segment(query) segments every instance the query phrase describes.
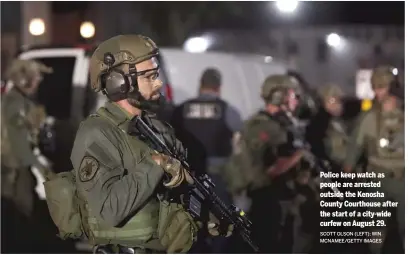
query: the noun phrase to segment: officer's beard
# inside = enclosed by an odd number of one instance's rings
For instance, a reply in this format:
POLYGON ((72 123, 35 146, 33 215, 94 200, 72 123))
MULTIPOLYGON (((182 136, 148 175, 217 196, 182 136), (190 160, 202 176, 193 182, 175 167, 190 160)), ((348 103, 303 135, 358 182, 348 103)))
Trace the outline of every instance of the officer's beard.
POLYGON ((150 99, 150 100, 145 99, 138 91, 133 92, 135 91, 129 93, 129 97, 127 99, 128 103, 133 106, 139 109, 143 110, 152 111, 154 112, 158 110, 162 107, 165 100, 164 95, 160 94, 159 98, 154 100, 150 99))

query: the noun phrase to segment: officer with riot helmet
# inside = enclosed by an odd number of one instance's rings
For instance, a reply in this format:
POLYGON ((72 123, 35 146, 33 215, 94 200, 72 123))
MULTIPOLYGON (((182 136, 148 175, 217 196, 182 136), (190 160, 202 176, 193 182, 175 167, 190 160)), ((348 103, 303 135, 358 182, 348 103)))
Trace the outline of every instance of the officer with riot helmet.
MULTIPOLYGON (((373 70, 371 80, 373 89, 374 89, 378 105, 362 115, 358 121, 352 136, 350 142, 344 168, 344 172, 351 172, 355 167, 359 157, 363 152, 367 159, 367 171, 375 173, 379 178, 369 179, 381 183, 381 187, 377 188, 368 188, 367 192, 383 192, 384 198, 379 197, 365 199, 370 201, 383 202, 387 200, 398 202, 397 207, 397 216, 395 220, 398 228, 402 243, 404 249, 404 244, 405 218, 404 213, 405 202, 404 173, 405 169, 404 150, 404 113, 401 100, 390 93, 389 89, 394 79, 391 67, 378 67, 373 70)), ((370 248, 373 253, 381 253, 388 229, 393 222, 387 221, 386 218, 377 219, 377 223, 372 230, 382 232, 382 237, 377 237, 383 241, 370 244, 370 248)), ((369 210, 377 210, 381 208, 369 208, 369 210)))
MULTIPOLYGON (((182 208, 180 200, 169 200, 167 194, 184 183, 191 183, 192 179, 177 159, 163 155, 153 149, 147 141, 136 131, 134 122, 137 115, 165 141, 172 142, 171 148, 178 154, 184 151, 179 141, 174 138, 172 128, 167 124, 160 121, 149 111, 159 106, 161 82, 158 78, 159 67, 156 60, 158 49, 155 43, 147 37, 140 35, 121 35, 109 39, 99 45, 90 59, 90 77, 92 89, 96 92, 103 92, 110 100, 95 113, 91 115, 82 122, 77 133, 71 155, 76 193, 71 193, 77 200, 81 208, 71 207, 64 211, 59 206, 70 206, 65 203, 53 204, 49 201, 50 213, 60 232, 69 237, 85 236, 91 244, 95 245, 95 252, 114 253, 130 253, 163 252, 176 253, 188 251, 196 240, 198 226, 189 213, 182 208), (82 218, 73 218, 67 225, 59 215, 71 211, 82 218), (164 173, 170 176, 169 180, 163 181, 164 173)), ((74 199, 57 191, 64 189, 60 183, 64 178, 57 178, 47 184, 51 195, 60 201, 74 199)), ((208 224, 209 234, 219 235, 218 226, 215 222, 208 224)), ((68 188, 72 189, 68 182, 64 182, 68 188)))

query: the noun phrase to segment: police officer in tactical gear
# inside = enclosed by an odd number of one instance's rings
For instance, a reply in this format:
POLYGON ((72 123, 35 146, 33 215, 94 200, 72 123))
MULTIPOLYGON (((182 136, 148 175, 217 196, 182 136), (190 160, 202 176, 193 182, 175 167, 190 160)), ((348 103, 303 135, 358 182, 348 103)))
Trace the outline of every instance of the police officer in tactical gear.
MULTIPOLYGON (((344 94, 341 88, 335 84, 327 84, 319 89, 318 94, 321 100, 321 108, 315 117, 311 120, 306 132, 306 139, 310 142, 312 154, 325 161, 329 171, 340 172, 347 154, 347 147, 350 133, 348 127, 347 121, 343 119, 343 114, 344 110, 342 101, 344 94)), ((352 247, 348 244, 321 244, 320 247, 323 252, 336 249, 344 252, 347 248, 355 249, 357 251, 357 244, 352 247)), ((321 226, 320 231, 332 231, 336 229, 333 227, 326 228, 321 226)), ((326 211, 332 213, 339 210, 337 209, 328 208, 326 211)), ((334 201, 334 198, 322 198, 319 200, 328 201, 334 201)), ((350 229, 339 227, 337 231, 349 231, 350 229)), ((335 217, 329 219, 340 221, 341 217, 335 217)), ((337 181, 343 183, 347 179, 338 179, 337 181)), ((351 192, 356 192, 356 189, 350 189, 351 192)), ((351 211, 358 210, 357 208, 352 208, 351 211)), ((355 199, 353 198, 349 198, 349 202, 355 199)), ((345 209, 349 211, 350 207, 345 209)), ((352 180, 348 180, 348 182, 352 182, 352 180)), ((352 220, 351 216, 348 220, 352 220)), ((343 191, 347 190, 345 187, 343 191)))
MULTIPOLYGON (((104 93, 110 100, 95 113, 82 122, 77 133, 71 155, 80 210, 82 231, 91 244, 95 245, 97 251, 128 253, 163 252, 174 253, 187 252, 196 240, 198 227, 191 216, 182 208, 181 201, 168 199, 168 192, 175 189, 185 182, 193 182, 189 175, 178 160, 159 153, 151 148, 149 143, 135 129, 134 116, 139 115, 164 141, 172 143, 170 148, 174 148, 176 154, 183 153, 182 145, 174 137, 172 128, 167 124, 160 121, 148 111, 159 105, 161 82, 158 78, 159 67, 156 61, 158 49, 155 43, 147 37, 140 35, 118 35, 100 44, 93 54, 90 61, 90 73, 91 85, 94 91, 104 93), (164 180, 164 172, 172 177, 168 180, 164 180)), ((218 235, 218 226, 215 222, 208 224, 209 233, 218 235)))
MULTIPOLYGON (((199 94, 196 98, 186 101, 176 108, 173 117, 172 124, 179 134, 181 134, 183 140, 190 140, 187 144, 191 145, 193 150, 200 149, 197 147, 202 147, 204 151, 206 162, 201 161, 203 164, 215 183, 215 193, 228 204, 231 200, 229 194, 224 187, 226 186, 219 175, 218 171, 218 167, 226 161, 232 151, 231 144, 233 133, 240 130, 242 123, 239 113, 235 108, 220 98, 222 78, 221 73, 212 67, 204 71, 200 80, 199 94), (183 139, 189 137, 191 139, 183 139)), ((212 249, 215 253, 221 253, 224 240, 213 242, 212 249)), ((194 160, 202 160, 199 156, 194 160)), ((192 162, 196 165, 198 162, 192 162)), ((197 151, 192 152, 197 154, 197 151)))
MULTIPOLYGON (((42 177, 47 177, 51 172, 46 162, 41 162, 33 149, 38 147, 38 136, 40 129, 44 124, 46 119, 46 115, 44 107, 37 105, 32 98, 36 92, 45 73, 51 73, 52 69, 38 62, 30 60, 22 60, 16 59, 11 64, 5 73, 5 77, 6 81, 12 84, 12 88, 2 97, 1 109, 1 191, 3 208, 8 211, 2 211, 2 217, 6 217, 7 220, 3 222, 6 228, 10 224, 12 229, 7 229, 7 238, 22 241, 27 244, 31 244, 32 236, 28 236, 26 241, 25 236, 30 234, 30 226, 25 220, 34 223, 32 218, 34 207, 34 195, 35 179, 31 172, 35 168, 39 170, 42 177), (25 215, 26 219, 17 218, 20 214, 25 215), (13 207, 17 211, 10 211, 13 207), (26 229, 22 233, 21 229, 26 229)), ((17 250, 10 251, 15 252, 24 247, 12 247, 17 250)), ((6 243, 13 245, 13 241, 11 241, 6 243)))
POLYGON ((279 142, 276 147, 276 157, 274 163, 269 167, 267 171, 273 180, 273 185, 276 186, 275 192, 280 208, 278 240, 282 244, 281 252, 306 253, 313 251, 318 223, 317 214, 318 216, 318 195, 316 183, 311 177, 311 171, 310 166, 307 162, 303 160, 307 148, 301 146, 299 139, 304 139, 304 129, 296 115, 299 105, 299 99, 301 91, 300 85, 293 77, 285 76, 285 80, 278 84, 283 84, 284 94, 277 93, 278 99, 274 96, 279 85, 268 78, 265 83, 262 92, 262 97, 265 93, 265 101, 268 105, 268 109, 280 128, 280 132, 286 136, 286 141, 279 142), (272 107, 272 105, 281 107, 280 108, 272 107))
MULTIPOLYGON (((383 193, 384 197, 369 198, 365 200, 371 202, 392 203, 385 201, 390 200, 398 204, 390 209, 397 211, 395 221, 389 221, 385 218, 375 219, 376 225, 371 227, 371 231, 378 231, 382 232, 382 237, 376 237, 383 241, 370 244, 370 248, 373 253, 381 253, 388 229, 392 224, 397 223, 398 228, 404 250, 405 212, 405 199, 404 172, 405 168, 404 153, 404 111, 402 108, 402 102, 395 96, 389 93, 389 89, 394 78, 391 67, 378 67, 373 70, 371 79, 372 85, 379 103, 377 107, 374 107, 362 115, 358 121, 352 136, 350 142, 344 169, 345 172, 352 172, 358 162, 358 156, 364 152, 367 159, 367 172, 374 172, 376 176, 368 181, 381 182, 381 187, 377 188, 368 188, 367 192, 379 193, 383 193)), ((379 211, 382 209, 373 207, 368 210, 379 211)))
POLYGON ((295 152, 288 150, 290 142, 287 129, 278 121, 281 115, 295 110, 298 104, 297 86, 291 78, 285 75, 272 75, 266 79, 262 86, 261 96, 265 102, 265 108, 253 115, 245 124, 239 140, 238 150, 233 154, 223 172, 229 188, 233 195, 245 190, 252 201, 249 216, 253 224, 253 238, 258 244, 262 253, 283 252, 284 243, 280 243, 282 239, 284 219, 289 215, 289 210, 280 202, 292 200, 284 190, 288 190, 284 174, 297 165, 303 154, 299 151, 295 152))
POLYGON ((42 79, 42 74, 52 72, 51 68, 49 68, 38 62, 29 60, 14 60, 6 72, 6 79, 13 83, 13 87, 2 99, 2 129, 1 133, 2 143, 1 153, 2 163, 2 195, 15 201, 17 207, 29 217, 33 208, 33 201, 30 194, 32 193, 34 185, 29 167, 34 166, 40 170, 42 175, 45 176, 51 171, 38 158, 32 148, 38 147, 38 136, 41 126, 44 125, 46 118, 44 107, 38 105, 30 98, 35 94, 42 79))
POLYGON ((343 107, 342 98, 344 94, 340 87, 334 84, 329 84, 322 87, 319 91, 319 95, 322 101, 323 111, 320 111, 311 122, 307 130, 307 138, 312 146, 312 151, 315 155, 328 160, 335 164, 336 171, 340 171, 340 169, 346 156, 347 143, 349 138, 348 131, 348 126, 342 118, 343 112, 343 107), (320 136, 324 139, 319 139, 320 136))

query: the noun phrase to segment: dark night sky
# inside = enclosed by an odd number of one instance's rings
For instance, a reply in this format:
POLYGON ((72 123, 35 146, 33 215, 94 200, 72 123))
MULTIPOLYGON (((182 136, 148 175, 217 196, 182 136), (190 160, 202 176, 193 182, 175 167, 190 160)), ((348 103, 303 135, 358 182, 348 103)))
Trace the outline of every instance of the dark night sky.
MULTIPOLYGON (((291 17, 287 17, 277 12, 274 2, 266 1, 254 1, 250 2, 236 2, 235 4, 242 6, 246 12, 242 13, 239 17, 231 17, 231 15, 223 15, 223 18, 217 22, 207 24, 207 22, 203 23, 199 29, 205 29, 230 28, 239 29, 244 28, 248 29, 255 28, 268 28, 277 25, 289 23, 295 25, 324 25, 353 23, 356 24, 387 24, 404 25, 404 1, 399 2, 395 1, 374 2, 366 1, 330 2, 301 2, 296 14, 291 17)), ((86 8, 88 2, 53 2, 53 11, 58 12, 77 10, 86 8)), ((185 5, 185 10, 190 11, 194 9, 195 2, 178 2, 177 6, 185 5)), ((217 8, 218 1, 209 3, 217 8)), ((138 2, 133 2, 136 6, 142 4, 138 2)), ((165 2, 166 6, 173 3, 165 2)), ((161 1, 156 3, 161 6, 161 1)))
MULTIPOLYGON (((297 14, 295 15, 298 22, 305 24, 305 23, 312 24, 329 24, 352 23, 377 24, 391 24, 404 25, 404 2, 381 2, 359 1, 337 2, 302 2, 297 14)), ((275 15, 275 17, 271 17, 271 21, 280 20, 284 20, 283 15, 275 15)), ((264 4, 261 1, 260 4, 264 4)))

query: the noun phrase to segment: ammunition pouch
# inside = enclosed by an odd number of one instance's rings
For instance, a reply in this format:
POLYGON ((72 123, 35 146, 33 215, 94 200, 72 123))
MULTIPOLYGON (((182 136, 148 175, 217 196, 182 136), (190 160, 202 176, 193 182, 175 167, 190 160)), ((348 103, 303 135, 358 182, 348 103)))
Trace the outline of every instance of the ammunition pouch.
POLYGON ((198 228, 195 222, 188 212, 184 209, 182 205, 177 203, 171 202, 164 200, 160 200, 160 211, 158 229, 158 234, 160 242, 166 249, 166 253, 186 253, 193 245, 197 238, 197 234, 198 228))
POLYGON ((55 177, 45 182, 44 186, 46 194, 46 199, 51 218, 58 229, 60 238, 64 239, 69 238, 78 238, 82 236, 81 217, 79 208, 80 204, 80 200, 78 197, 75 182, 75 176, 72 171, 57 174, 55 177))

